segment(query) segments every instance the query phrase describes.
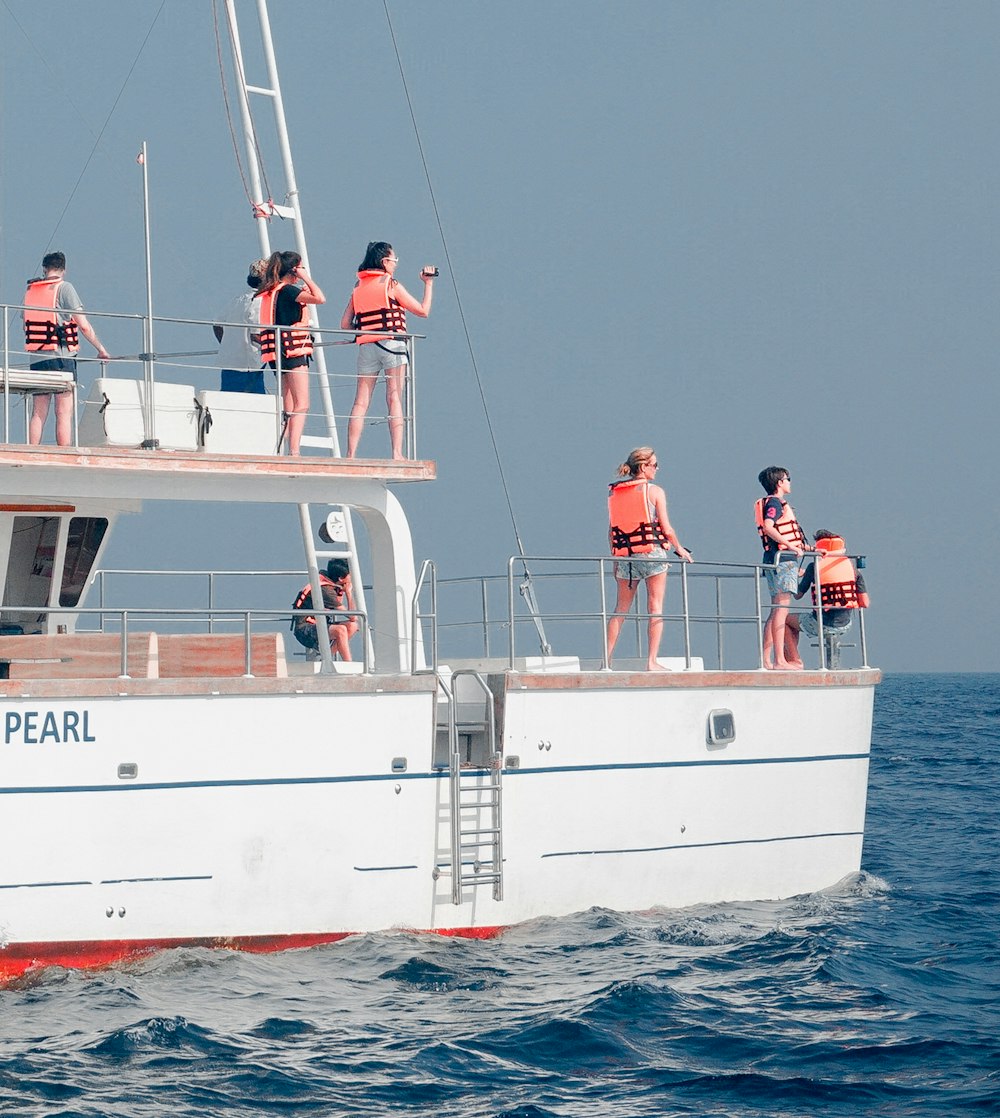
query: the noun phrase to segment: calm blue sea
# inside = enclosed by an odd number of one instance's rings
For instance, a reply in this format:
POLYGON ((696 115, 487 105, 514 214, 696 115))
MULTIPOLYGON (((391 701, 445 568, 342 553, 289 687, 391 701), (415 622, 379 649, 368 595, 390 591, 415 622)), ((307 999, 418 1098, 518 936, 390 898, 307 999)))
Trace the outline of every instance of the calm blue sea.
POLYGON ((997 865, 1000 770, 1000 676, 992 675, 888 676, 878 695, 864 873, 833 891, 781 903, 734 904, 629 916, 597 909, 568 919, 536 921, 487 943, 422 936, 370 936, 323 948, 264 957, 199 951, 169 952, 127 968, 88 974, 51 970, 28 985, 0 992, 0 1114, 9 1115, 229 1118, 246 1115, 415 1115, 535 1118, 562 1116, 812 1116, 1000 1114, 1000 876, 997 865))

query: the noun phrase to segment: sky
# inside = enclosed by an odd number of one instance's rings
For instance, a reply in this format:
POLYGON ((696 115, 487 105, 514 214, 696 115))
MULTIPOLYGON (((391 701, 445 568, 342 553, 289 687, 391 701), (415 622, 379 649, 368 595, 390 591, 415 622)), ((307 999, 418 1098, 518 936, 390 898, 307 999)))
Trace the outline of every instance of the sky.
MULTIPOLYGON (((606 483, 633 446, 656 448, 674 528, 699 559, 754 563, 760 554, 751 514, 761 468, 777 463, 793 474, 792 500, 807 531, 831 527, 868 558, 870 661, 890 671, 1000 671, 1000 606, 986 571, 998 550, 997 362, 1000 5, 985 2, 771 3, 515 0, 500 5, 448 0, 388 4, 451 261, 448 269, 381 0, 271 0, 271 20, 313 274, 328 296, 321 323, 336 326, 368 240, 392 241, 411 292, 423 262, 443 267, 418 361, 419 455, 437 461, 438 481, 397 490, 412 524, 416 557, 433 556, 443 577, 502 571, 516 544, 458 305, 460 298, 520 535, 530 555, 601 555, 606 549, 606 483)), ((149 144, 154 303, 158 314, 210 319, 238 290, 258 244, 227 127, 210 0, 0 0, 0 302, 17 303, 44 250, 62 249, 88 310, 140 313, 145 306, 139 145, 149 144)), ((252 554, 257 562, 297 562, 294 524, 274 530, 241 510, 217 510, 192 555, 190 527, 168 518, 165 536, 130 522, 121 527, 107 564, 201 566, 252 554)), ((334 379, 337 412, 350 408, 352 354, 334 379)), ((256 38, 255 5, 239 0, 244 47, 256 38)), ((383 454, 384 426, 365 435, 368 452, 383 454)))

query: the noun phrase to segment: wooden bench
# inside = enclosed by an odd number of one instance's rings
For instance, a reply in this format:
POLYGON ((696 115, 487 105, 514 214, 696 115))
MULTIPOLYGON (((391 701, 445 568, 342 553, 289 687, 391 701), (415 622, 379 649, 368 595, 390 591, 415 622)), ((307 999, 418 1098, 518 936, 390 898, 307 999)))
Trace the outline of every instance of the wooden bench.
MULTIPOLYGON (((245 640, 242 634, 211 633, 207 634, 159 634, 159 674, 162 679, 205 677, 240 677, 246 673, 245 640)), ((288 675, 282 633, 251 634, 251 675, 265 677, 284 677, 288 675)))
MULTIPOLYGON (((121 676, 121 638, 119 634, 89 633, 56 634, 0 635, 0 670, 6 665, 6 678, 19 680, 58 679, 111 679, 121 676)), ((133 678, 158 678, 157 633, 128 633, 127 674, 133 678)))

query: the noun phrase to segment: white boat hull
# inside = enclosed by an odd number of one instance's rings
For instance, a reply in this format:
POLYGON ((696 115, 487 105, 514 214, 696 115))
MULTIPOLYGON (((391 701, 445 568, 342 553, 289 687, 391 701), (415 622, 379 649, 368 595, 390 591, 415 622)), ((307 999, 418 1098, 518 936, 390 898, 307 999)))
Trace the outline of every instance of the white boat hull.
POLYGON ((525 920, 601 906, 624 910, 791 896, 831 886, 861 864, 875 671, 798 674, 691 672, 664 678, 596 672, 552 677, 511 671, 494 677, 503 758, 503 898, 488 886, 466 887, 455 905, 449 868, 450 793, 447 770, 434 767, 436 689, 431 676, 272 681, 270 694, 250 680, 219 680, 220 693, 178 693, 178 681, 133 681, 128 695, 95 693, 74 699, 8 696, 0 781, 3 869, 0 875, 0 974, 15 974, 41 962, 97 962, 172 943, 210 943, 264 949, 333 940, 347 934, 384 929, 408 929, 482 935, 525 920), (707 713, 721 708, 733 711, 736 739, 723 747, 706 743, 707 713))

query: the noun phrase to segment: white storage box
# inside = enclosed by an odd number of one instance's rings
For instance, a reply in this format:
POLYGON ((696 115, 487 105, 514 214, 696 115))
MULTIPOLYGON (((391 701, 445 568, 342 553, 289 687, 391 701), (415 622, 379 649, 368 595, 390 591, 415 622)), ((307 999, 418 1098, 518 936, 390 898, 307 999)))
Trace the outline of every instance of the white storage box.
MULTIPOLYGON (((93 383, 79 426, 79 445, 97 447, 104 446, 138 448, 145 440, 142 408, 145 398, 145 385, 142 381, 98 377, 93 383)), ((198 445, 198 425, 194 386, 162 382, 155 384, 153 389, 155 436, 161 449, 196 450, 198 445)))
POLYGON ((201 409, 201 450, 210 453, 226 453, 272 455, 277 453, 279 431, 277 411, 280 402, 273 396, 247 393, 203 390, 198 392, 197 399, 201 409))

